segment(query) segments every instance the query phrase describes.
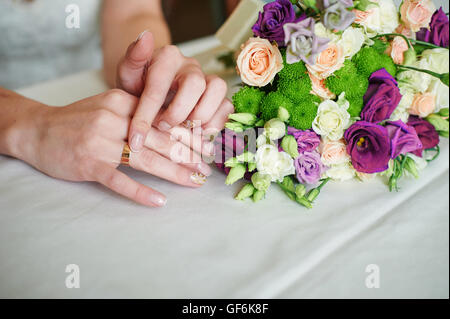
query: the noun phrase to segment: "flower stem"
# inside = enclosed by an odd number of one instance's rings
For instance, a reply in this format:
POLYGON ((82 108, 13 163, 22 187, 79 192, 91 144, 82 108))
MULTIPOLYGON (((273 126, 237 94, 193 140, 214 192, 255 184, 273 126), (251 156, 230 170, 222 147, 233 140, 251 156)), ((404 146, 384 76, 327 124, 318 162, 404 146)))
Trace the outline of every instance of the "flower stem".
POLYGON ((397 33, 387 33, 385 34, 381 34, 374 37, 377 38, 384 37, 395 36, 399 36, 403 38, 407 43, 408 47, 408 49, 415 49, 412 46, 410 40, 412 39, 407 38, 405 35, 397 33))
POLYGON ((408 69, 424 73, 428 74, 439 79, 441 79, 441 74, 439 74, 435 72, 423 69, 421 69, 414 67, 410 66, 402 65, 397 64, 396 66, 399 68, 408 69))
POLYGON ((418 44, 431 47, 434 48, 444 48, 439 46, 438 46, 434 44, 426 42, 413 39, 409 39, 412 41, 416 44, 418 44))
POLYGON ((440 154, 440 149, 439 145, 437 146, 435 147, 437 148, 430 149, 426 151, 436 151, 436 154, 433 156, 434 157, 426 161, 429 163, 433 161, 438 158, 438 157, 440 154))

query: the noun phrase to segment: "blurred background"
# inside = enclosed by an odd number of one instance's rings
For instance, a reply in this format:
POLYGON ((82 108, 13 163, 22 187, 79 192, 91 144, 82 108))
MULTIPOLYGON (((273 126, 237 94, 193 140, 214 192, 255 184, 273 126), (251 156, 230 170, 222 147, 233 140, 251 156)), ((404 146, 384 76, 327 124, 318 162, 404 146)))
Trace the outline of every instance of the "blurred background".
POLYGON ((164 9, 171 31, 173 38, 175 44, 214 34, 223 23, 228 15, 232 12, 233 8, 239 3, 239 0, 163 0, 164 9))

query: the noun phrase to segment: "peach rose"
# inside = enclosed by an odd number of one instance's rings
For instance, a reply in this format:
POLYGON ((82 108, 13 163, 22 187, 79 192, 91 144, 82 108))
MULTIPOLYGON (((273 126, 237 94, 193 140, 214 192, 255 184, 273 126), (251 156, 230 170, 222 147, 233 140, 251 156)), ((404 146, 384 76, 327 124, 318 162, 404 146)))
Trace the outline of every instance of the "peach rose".
POLYGON ((320 147, 321 159, 323 164, 327 166, 337 165, 346 163, 350 161, 350 158, 347 152, 347 147, 343 139, 336 141, 326 141, 321 143, 320 147))
POLYGON ((410 112, 408 113, 424 118, 433 113, 436 107, 436 96, 432 93, 427 92, 425 93, 419 93, 415 95, 411 106, 408 111, 410 112))
POLYGON ((373 10, 361 11, 362 10, 353 9, 352 11, 355 15, 355 23, 363 25, 374 12, 373 10))
POLYGON ((395 33, 398 33, 403 35, 409 38, 415 39, 417 34, 410 29, 405 26, 406 25, 400 24, 395 31, 395 33))
POLYGON ((331 43, 326 50, 323 51, 317 56, 315 65, 307 65, 309 72, 313 74, 320 79, 325 79, 341 68, 343 66, 345 59, 343 49, 339 44, 331 43))
POLYGON ((241 48, 242 50, 237 59, 237 68, 243 82, 251 86, 263 87, 270 83, 279 71, 280 72, 283 68, 283 61, 282 56, 278 48, 270 43, 268 40, 259 38, 250 38, 241 48))
POLYGON ((404 60, 404 54, 408 49, 408 45, 406 41, 401 37, 400 36, 396 36, 390 44, 388 48, 386 53, 391 56, 391 57, 396 64, 403 64, 404 60))
POLYGON ((316 95, 325 100, 329 99, 333 99, 337 96, 331 92, 325 85, 325 79, 320 79, 313 74, 309 72, 308 73, 312 83, 312 89, 311 93, 316 95))
POLYGON ((431 0, 404 0, 400 8, 401 18, 405 26, 415 32, 419 31, 422 27, 428 28, 433 14, 436 9, 435 6, 431 0))

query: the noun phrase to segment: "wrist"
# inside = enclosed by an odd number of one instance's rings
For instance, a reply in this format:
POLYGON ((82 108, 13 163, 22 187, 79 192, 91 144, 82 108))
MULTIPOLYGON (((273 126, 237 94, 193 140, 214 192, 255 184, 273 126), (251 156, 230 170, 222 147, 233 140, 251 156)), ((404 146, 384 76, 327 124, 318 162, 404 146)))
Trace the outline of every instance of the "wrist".
POLYGON ((39 153, 39 145, 44 129, 46 126, 45 122, 51 108, 50 107, 35 101, 26 101, 17 110, 14 120, 6 131, 5 146, 7 155, 20 159, 32 165, 34 165, 39 153))

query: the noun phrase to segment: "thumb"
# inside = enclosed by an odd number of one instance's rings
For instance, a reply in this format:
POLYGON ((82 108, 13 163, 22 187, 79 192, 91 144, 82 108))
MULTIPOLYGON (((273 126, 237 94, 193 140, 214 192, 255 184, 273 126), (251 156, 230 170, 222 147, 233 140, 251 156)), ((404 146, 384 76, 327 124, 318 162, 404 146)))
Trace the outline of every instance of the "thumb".
POLYGON ((148 31, 145 31, 140 34, 136 41, 129 46, 125 55, 118 64, 117 75, 117 87, 124 90, 130 94, 137 96, 140 96, 145 86, 145 81, 144 76, 149 62, 151 61, 154 48, 154 39, 152 33, 148 31))

